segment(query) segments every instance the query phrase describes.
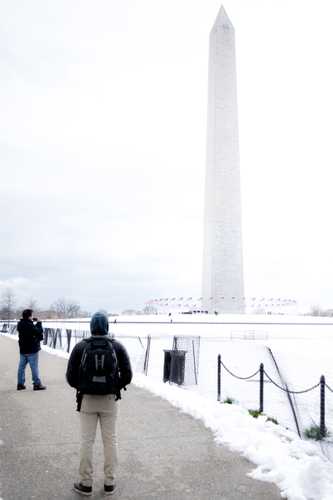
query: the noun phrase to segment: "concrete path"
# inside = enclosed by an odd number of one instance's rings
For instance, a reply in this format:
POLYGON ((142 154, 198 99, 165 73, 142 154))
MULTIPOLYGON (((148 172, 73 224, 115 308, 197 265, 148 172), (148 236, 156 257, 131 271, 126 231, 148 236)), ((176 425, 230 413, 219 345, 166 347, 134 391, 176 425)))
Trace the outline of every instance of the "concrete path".
MULTIPOLYGON (((252 466, 244 459, 226 449, 215 444, 211 433, 198 421, 181 413, 167 402, 132 385, 122 398, 118 428, 120 461, 117 484, 119 489, 112 498, 126 500, 276 500, 282 498, 274 485, 249 479, 246 475, 252 466)), ((66 360, 41 352, 40 367, 43 382, 48 386, 47 391, 32 392, 30 370, 27 366, 27 391, 16 391, 16 374, 18 358, 17 342, 0 335, 0 440, 4 441, 0 448, 0 496, 4 500, 26 500, 73 499, 84 498, 71 491, 73 480, 77 479, 79 440, 78 414, 75 410, 75 393, 65 382, 66 360)), ((103 465, 101 441, 99 434, 95 449, 96 476, 93 499, 100 499, 105 496, 100 492, 103 485, 103 465)))

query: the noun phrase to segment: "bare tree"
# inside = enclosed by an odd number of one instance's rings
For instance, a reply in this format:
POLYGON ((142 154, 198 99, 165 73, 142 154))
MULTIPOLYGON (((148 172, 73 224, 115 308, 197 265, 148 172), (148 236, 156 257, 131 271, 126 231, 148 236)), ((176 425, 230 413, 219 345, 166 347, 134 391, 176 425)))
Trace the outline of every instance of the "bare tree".
POLYGON ((323 315, 323 310, 317 305, 311 307, 310 315, 313 316, 323 316, 324 314, 323 315))
POLYGON ((56 313, 57 317, 62 319, 69 318, 74 318, 79 316, 80 314, 80 306, 78 303, 69 301, 67 299, 63 298, 58 298, 51 306, 51 310, 52 310, 56 313))
POLYGON ((57 317, 60 318, 65 318, 66 312, 65 299, 61 298, 60 298, 55 301, 55 302, 51 304, 50 309, 55 312, 57 317))
POLYGON ((7 289, 3 291, 1 298, 1 316, 8 320, 7 321, 11 320, 14 316, 15 298, 14 292, 9 288, 7 288, 7 289))
POLYGON ((71 302, 67 304, 67 317, 70 318, 74 318, 79 316, 80 314, 80 305, 74 302, 71 302))

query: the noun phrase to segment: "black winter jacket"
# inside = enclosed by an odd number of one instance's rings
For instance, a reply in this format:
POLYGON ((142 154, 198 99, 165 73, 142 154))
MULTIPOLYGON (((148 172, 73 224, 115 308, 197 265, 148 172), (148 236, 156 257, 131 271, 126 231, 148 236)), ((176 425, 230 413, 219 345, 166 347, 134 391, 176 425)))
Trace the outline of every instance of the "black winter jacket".
MULTIPOLYGON (((71 354, 69 359, 67 368, 66 377, 68 384, 72 387, 78 389, 79 381, 79 370, 83 353, 85 349, 86 345, 84 340, 76 344, 71 354)), ((117 358, 120 375, 120 390, 124 388, 127 385, 129 385, 132 379, 132 371, 129 357, 125 348, 121 343, 115 340, 112 340, 113 347, 115 351, 117 358)))
POLYGON ((19 346, 21 354, 32 354, 38 352, 41 348, 40 343, 43 339, 43 330, 41 322, 37 322, 35 326, 32 320, 25 319, 21 319, 17 324, 17 328, 19 335, 19 346))

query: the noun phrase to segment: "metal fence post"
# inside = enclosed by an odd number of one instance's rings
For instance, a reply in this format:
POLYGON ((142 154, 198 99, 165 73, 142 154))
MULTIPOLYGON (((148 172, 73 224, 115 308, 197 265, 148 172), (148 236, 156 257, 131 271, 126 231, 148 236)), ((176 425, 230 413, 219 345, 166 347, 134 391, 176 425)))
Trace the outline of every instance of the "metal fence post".
POLYGON ((71 352, 70 351, 70 347, 72 335, 72 330, 70 329, 66 329, 67 341, 67 353, 71 352))
POLYGON ((143 371, 146 376, 147 376, 149 363, 150 348, 151 342, 151 337, 149 334, 147 337, 147 345, 145 355, 143 371))
POLYGON ((326 383, 325 380, 325 376, 322 375, 320 379, 320 433, 321 437, 325 437, 326 435, 325 414, 325 387, 326 383))
POLYGON ((264 364, 262 363, 261 362, 259 370, 260 372, 260 404, 259 411, 262 413, 264 410, 264 364))
POLYGON ((43 344, 46 345, 48 344, 48 340, 49 328, 45 327, 47 328, 44 328, 44 333, 43 331, 44 335, 43 344))
POLYGON ((221 356, 219 353, 217 360, 217 401, 220 402, 221 400, 221 356))

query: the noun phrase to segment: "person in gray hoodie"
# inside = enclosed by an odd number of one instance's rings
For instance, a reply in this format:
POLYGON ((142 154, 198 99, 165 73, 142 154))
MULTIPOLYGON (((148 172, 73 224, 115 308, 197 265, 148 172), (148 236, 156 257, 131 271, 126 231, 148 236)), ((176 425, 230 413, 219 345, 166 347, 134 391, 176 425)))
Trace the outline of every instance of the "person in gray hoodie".
POLYGON ((79 471, 80 481, 74 483, 74 490, 83 495, 92 496, 93 474, 92 456, 97 426, 99 422, 104 448, 104 493, 111 496, 115 491, 115 474, 117 463, 117 444, 116 425, 118 405, 117 401, 120 397, 120 391, 130 384, 132 377, 132 371, 129 357, 123 345, 108 335, 109 331, 108 317, 102 310, 92 316, 90 324, 91 337, 80 342, 75 346, 69 358, 66 375, 69 385, 77 390, 78 411, 80 412, 80 422, 81 442, 79 471), (102 342, 102 338, 108 341, 111 345, 112 356, 115 356, 117 368, 117 386, 112 394, 98 394, 82 392, 82 380, 83 376, 82 361, 87 355, 87 349, 93 344, 95 339, 102 342))

